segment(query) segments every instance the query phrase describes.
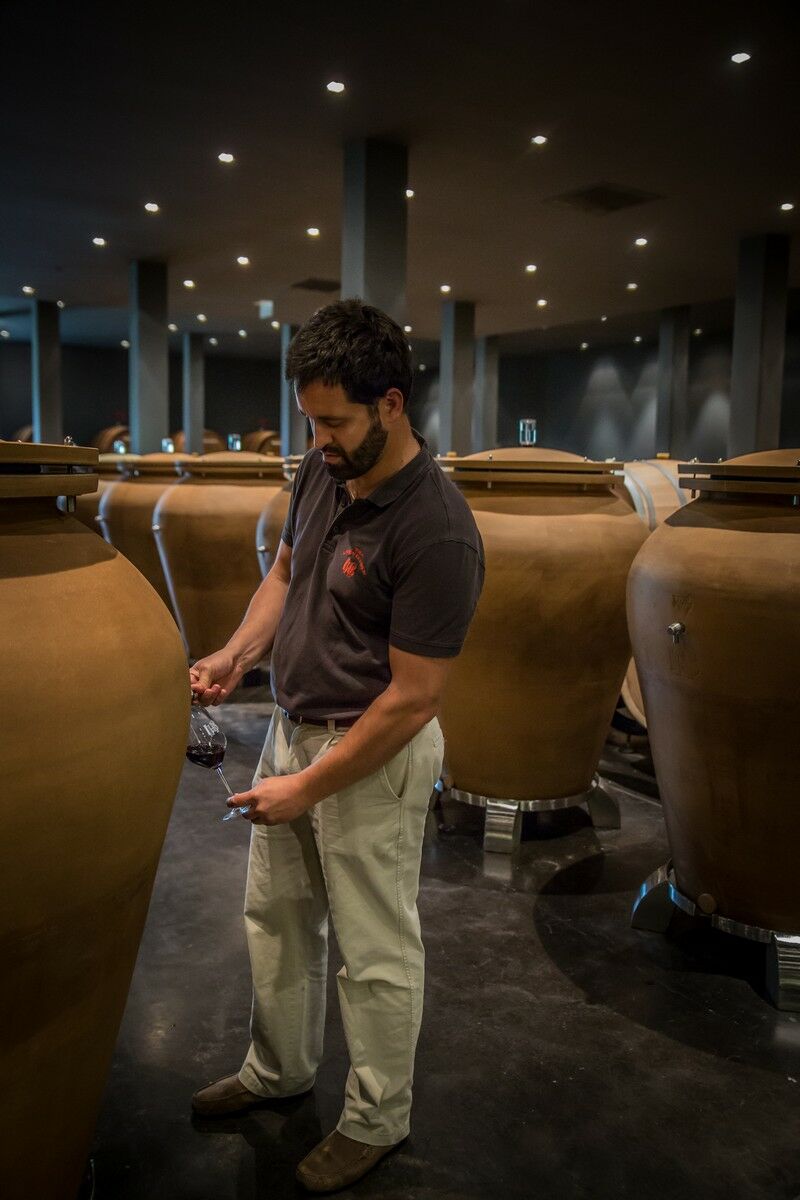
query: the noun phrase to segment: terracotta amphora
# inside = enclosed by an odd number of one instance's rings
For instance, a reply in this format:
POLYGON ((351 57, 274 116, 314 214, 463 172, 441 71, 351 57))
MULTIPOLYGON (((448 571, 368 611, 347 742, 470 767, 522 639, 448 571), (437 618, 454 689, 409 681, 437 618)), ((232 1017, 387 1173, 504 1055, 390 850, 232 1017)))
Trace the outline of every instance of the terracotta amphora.
POLYGON ((800 449, 753 454, 716 464, 691 463, 680 467, 682 481, 695 498, 659 526, 638 554, 630 574, 628 604, 631 635, 648 717, 648 729, 679 892, 710 916, 770 930, 800 933, 800 891, 797 867, 800 821, 797 790, 800 773, 800 620, 797 613, 800 572, 800 449))
POLYGON ((0 844, 0 1080, 0 1190, 4 1200, 75 1200, 91 1146, 98 1110, 126 1000, 164 836, 184 757, 189 708, 186 661, 174 621, 146 581, 122 554, 58 507, 96 488, 97 450, 92 448, 0 443, 0 623, 5 690, 13 716, 2 746, 2 840, 0 844))
POLYGON ((132 469, 139 456, 131 454, 100 453, 97 466, 98 482, 97 491, 76 497, 75 518, 102 537, 103 533, 98 514, 100 501, 105 490, 111 483, 119 480, 124 470, 132 469))
MULTIPOLYGON (((652 460, 636 460, 625 464, 625 483, 640 517, 651 531, 689 500, 687 493, 681 489, 678 477, 678 461, 664 455, 652 460)), ((635 663, 631 658, 621 689, 622 697, 629 712, 644 729, 647 725, 646 713, 635 663)))
POLYGON ((630 654, 625 612, 625 585, 630 564, 648 532, 635 512, 621 479, 621 464, 589 462, 566 452, 536 448, 511 448, 448 461, 452 476, 472 507, 486 551, 486 582, 466 643, 449 676, 441 712, 450 774, 457 789, 483 797, 526 802, 552 800, 584 794, 590 788, 630 654))
POLYGON ((177 467, 190 456, 184 454, 159 452, 140 456, 128 465, 123 463, 124 471, 119 481, 110 483, 101 497, 98 514, 100 528, 104 537, 127 557, 145 577, 167 606, 171 608, 171 599, 152 529, 154 509, 163 492, 177 481, 177 467))
POLYGON ((180 466, 181 481, 162 494, 153 517, 155 535, 174 609, 191 659, 196 660, 222 647, 238 626, 262 578, 256 551, 256 530, 259 517, 268 502, 285 484, 282 459, 243 451, 225 452, 185 460, 180 466))
POLYGON ((289 508, 293 481, 303 456, 289 456, 283 459, 283 472, 287 482, 277 494, 273 495, 260 515, 256 530, 256 548, 262 577, 266 576, 273 565, 289 508))

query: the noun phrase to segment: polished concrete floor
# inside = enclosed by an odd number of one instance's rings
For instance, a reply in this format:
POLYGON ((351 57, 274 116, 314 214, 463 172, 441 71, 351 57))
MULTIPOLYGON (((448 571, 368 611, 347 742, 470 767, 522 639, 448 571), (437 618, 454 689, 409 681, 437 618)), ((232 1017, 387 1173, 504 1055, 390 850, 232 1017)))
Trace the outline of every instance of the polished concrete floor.
MULTIPOLYGON (((432 819, 424 855, 420 908, 427 945, 426 1011, 418 1053, 413 1132, 407 1143, 346 1195, 400 1200, 461 1200, 534 1197, 546 1200, 611 1200, 670 1197, 679 1200, 796 1200, 800 1195, 800 1015, 778 1014, 763 997, 763 948, 679 923, 667 937, 631 931, 628 912, 638 884, 667 857, 660 806, 649 796, 623 796, 621 831, 596 833, 581 810, 526 819, 525 838, 515 861, 481 851, 482 812, 448 804, 442 829, 432 819)), ((194 1088, 238 1068, 248 1041, 249 973, 240 915, 246 867, 248 826, 241 821, 218 823, 224 798, 217 778, 187 763, 171 822, 146 930, 94 1142, 98 1200, 277 1200, 302 1194, 293 1179, 294 1164, 336 1123, 347 1063, 333 986, 324 1061, 313 1095, 226 1121, 193 1123, 188 1102, 194 1088)), ((230 735, 226 771, 234 787, 246 787, 266 728, 267 708, 251 702, 218 710, 230 735)))

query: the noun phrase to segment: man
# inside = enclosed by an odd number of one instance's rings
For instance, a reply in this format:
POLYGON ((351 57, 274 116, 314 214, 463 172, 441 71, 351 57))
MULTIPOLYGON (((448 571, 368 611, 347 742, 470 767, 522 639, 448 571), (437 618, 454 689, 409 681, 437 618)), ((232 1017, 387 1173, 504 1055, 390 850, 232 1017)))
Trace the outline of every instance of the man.
POLYGON ((354 299, 321 308, 299 331, 290 346, 286 373, 313 431, 314 446, 300 464, 275 564, 252 600, 241 626, 224 649, 196 663, 190 674, 192 692, 201 703, 219 703, 270 649, 275 710, 252 788, 229 802, 247 806, 252 829, 245 913, 254 989, 250 1047, 241 1071, 196 1092, 192 1107, 203 1115, 222 1115, 310 1090, 321 1056, 325 1012, 328 917, 332 920, 344 964, 338 976, 340 1005, 351 1064, 339 1126, 299 1164, 298 1178, 311 1192, 331 1191, 353 1183, 408 1135, 413 1065, 422 1009, 424 955, 416 906, 424 825, 430 796, 441 769, 443 740, 436 716, 450 661, 459 653, 483 584, 483 549, 471 511, 410 426, 407 410, 413 380, 404 331, 386 315, 354 299))

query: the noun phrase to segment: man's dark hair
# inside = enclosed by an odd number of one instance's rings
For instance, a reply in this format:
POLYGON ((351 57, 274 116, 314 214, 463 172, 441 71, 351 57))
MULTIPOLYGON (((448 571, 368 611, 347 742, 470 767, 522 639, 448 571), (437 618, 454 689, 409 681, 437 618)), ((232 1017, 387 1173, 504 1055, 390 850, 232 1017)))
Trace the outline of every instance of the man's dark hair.
POLYGON ((320 309, 298 330, 289 347, 286 363, 286 380, 294 382, 299 392, 317 379, 330 386, 341 386, 352 402, 372 405, 391 388, 397 388, 403 395, 407 413, 412 389, 413 374, 407 338, 400 326, 381 310, 353 298, 328 305, 320 309))

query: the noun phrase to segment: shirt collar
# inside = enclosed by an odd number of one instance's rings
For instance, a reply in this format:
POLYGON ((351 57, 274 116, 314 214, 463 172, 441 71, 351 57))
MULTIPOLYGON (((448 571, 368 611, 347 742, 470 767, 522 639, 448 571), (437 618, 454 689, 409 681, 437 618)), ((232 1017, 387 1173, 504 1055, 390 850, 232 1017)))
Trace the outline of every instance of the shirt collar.
POLYGON ((369 503, 381 508, 386 507, 397 499, 414 482, 427 470, 432 460, 427 444, 424 439, 417 431, 412 429, 415 437, 420 446, 420 452, 400 470, 377 486, 366 499, 369 503))

